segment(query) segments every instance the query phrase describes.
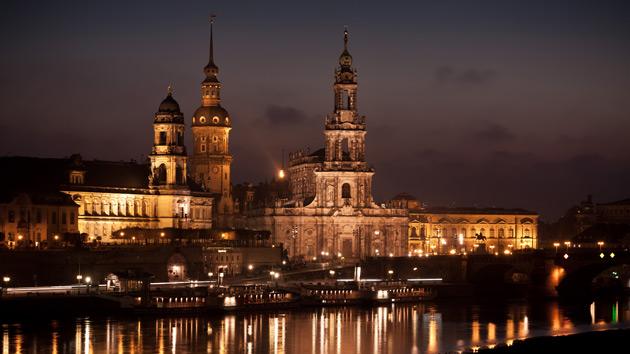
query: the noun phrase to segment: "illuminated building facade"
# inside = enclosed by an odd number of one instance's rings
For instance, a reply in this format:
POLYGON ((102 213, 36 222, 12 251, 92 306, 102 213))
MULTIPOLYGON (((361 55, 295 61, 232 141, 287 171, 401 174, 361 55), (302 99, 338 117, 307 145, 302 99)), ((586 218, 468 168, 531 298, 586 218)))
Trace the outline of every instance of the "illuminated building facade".
POLYGON ((408 225, 407 210, 403 208, 385 208, 374 204, 372 194, 372 177, 375 170, 367 166, 365 158, 365 117, 359 117, 357 101, 357 73, 352 67, 352 58, 347 49, 348 39, 346 30, 344 38, 344 50, 339 59, 340 66, 335 70, 334 93, 334 114, 325 118, 325 147, 311 154, 305 150, 290 154, 288 174, 290 197, 285 200, 277 199, 275 203, 250 211, 247 220, 248 227, 271 231, 273 243, 283 244, 290 258, 312 259, 316 257, 341 257, 352 260, 373 256, 399 256, 407 254, 407 231, 408 225))
POLYGON ((503 253, 517 250, 538 248, 538 214, 521 209, 483 208, 430 208, 410 207, 409 212, 409 252, 416 254, 436 253, 440 254, 453 253, 457 254, 475 252, 503 253))
POLYGON ((63 240, 66 233, 76 234, 78 230, 78 206, 68 195, 61 193, 44 194, 40 193, 26 193, 22 192, 12 196, 4 195, 0 196, 0 247, 4 245, 9 248, 18 248, 22 246, 38 247, 44 240, 45 244, 56 242, 60 244, 63 240))

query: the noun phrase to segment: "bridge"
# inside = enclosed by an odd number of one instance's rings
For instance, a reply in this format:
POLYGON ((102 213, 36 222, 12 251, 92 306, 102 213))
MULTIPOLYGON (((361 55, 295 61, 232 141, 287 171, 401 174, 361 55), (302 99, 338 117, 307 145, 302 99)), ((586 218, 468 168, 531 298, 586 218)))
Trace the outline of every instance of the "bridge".
POLYGON ((630 251, 619 249, 586 249, 572 248, 565 252, 535 250, 526 253, 502 254, 436 255, 425 257, 374 258, 366 260, 365 266, 378 276, 386 277, 389 271, 393 271, 394 277, 403 279, 425 277, 438 277, 449 283, 468 283, 474 285, 477 294, 496 292, 499 287, 516 287, 527 284, 529 296, 540 297, 556 296, 567 297, 578 297, 590 294, 591 283, 596 276, 607 269, 625 264, 630 266, 630 251))

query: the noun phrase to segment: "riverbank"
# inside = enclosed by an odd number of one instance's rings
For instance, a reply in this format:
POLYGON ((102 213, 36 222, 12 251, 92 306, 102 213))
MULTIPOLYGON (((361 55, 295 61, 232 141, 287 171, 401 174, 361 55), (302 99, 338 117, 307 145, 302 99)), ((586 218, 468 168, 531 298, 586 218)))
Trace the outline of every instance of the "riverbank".
POLYGON ((515 341, 509 346, 505 344, 500 344, 493 348, 481 348, 476 351, 467 351, 467 353, 501 354, 540 353, 591 353, 602 352, 611 353, 624 352, 627 350, 628 340, 630 336, 630 329, 625 328, 581 333, 569 335, 548 336, 531 338, 515 341))

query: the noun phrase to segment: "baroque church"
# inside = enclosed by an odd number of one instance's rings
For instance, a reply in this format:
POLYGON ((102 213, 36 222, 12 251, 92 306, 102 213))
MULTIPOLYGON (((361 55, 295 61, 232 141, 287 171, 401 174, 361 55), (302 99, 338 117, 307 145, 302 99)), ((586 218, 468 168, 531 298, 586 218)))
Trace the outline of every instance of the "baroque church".
POLYGON ((344 30, 344 49, 339 59, 339 66, 334 73, 334 113, 325 117, 325 147, 312 153, 307 149, 290 154, 287 175, 290 195, 285 199, 278 198, 275 203, 248 210, 247 227, 271 231, 272 241, 277 244, 282 244, 287 251, 289 258, 305 260, 339 258, 354 260, 377 256, 407 256, 408 240, 408 212, 405 208, 383 207, 374 203, 372 195, 372 180, 374 169, 367 166, 365 150, 366 138, 365 116, 359 116, 357 94, 357 71, 352 67, 353 59, 348 50, 348 31, 344 30))

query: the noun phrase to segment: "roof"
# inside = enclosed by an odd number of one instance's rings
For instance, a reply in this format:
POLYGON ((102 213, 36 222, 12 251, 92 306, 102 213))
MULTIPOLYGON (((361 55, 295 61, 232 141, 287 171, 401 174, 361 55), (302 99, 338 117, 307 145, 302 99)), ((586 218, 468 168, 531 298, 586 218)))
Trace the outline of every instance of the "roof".
POLYGON ((411 209, 410 214, 414 213, 417 214, 459 214, 474 215, 478 214, 495 215, 528 215, 537 216, 538 213, 519 208, 514 209, 496 208, 485 208, 463 207, 457 208, 435 207, 422 209, 420 208, 411 209))
POLYGON ((597 205, 600 206, 630 206, 630 198, 626 198, 628 199, 625 199, 609 203, 599 204, 597 205))
POLYGON ((0 203, 7 204, 13 202, 17 196, 21 193, 23 193, 27 195, 33 205, 71 206, 77 206, 77 205, 68 194, 63 193, 59 192, 48 193, 26 192, 17 192, 9 190, 4 191, 0 191, 0 203))
MULTIPOLYGON (((149 189, 150 164, 140 164, 133 161, 129 162, 115 161, 82 161, 80 155, 74 155, 69 158, 42 158, 13 156, 15 157, 0 157, 0 184, 6 188, 10 188, 11 192, 27 192, 54 193, 64 189, 78 190, 97 187, 133 189, 149 189), (70 184, 69 174, 71 170, 84 171, 84 184, 70 184)), ((194 182, 192 178, 187 178, 187 184, 191 191, 203 192, 203 188, 194 182)))

